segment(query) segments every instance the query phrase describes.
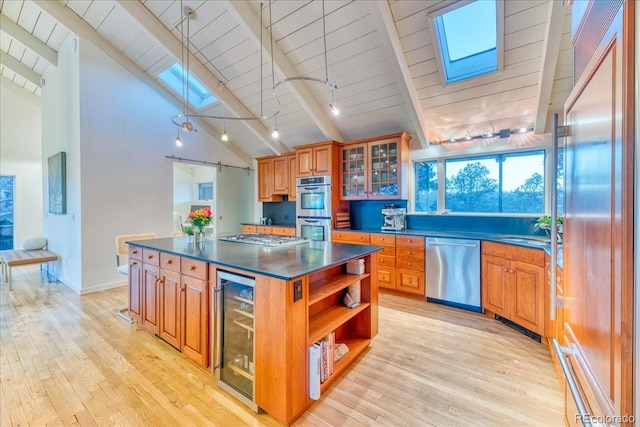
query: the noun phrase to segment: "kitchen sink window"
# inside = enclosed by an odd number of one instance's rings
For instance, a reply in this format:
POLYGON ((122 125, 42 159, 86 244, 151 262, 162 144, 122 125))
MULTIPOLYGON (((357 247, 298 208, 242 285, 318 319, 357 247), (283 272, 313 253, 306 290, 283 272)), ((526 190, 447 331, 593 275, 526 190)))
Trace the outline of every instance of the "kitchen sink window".
POLYGON ((443 172, 438 173, 438 160, 415 162, 415 212, 428 212, 441 211, 437 204, 438 194, 442 192, 444 209, 453 213, 497 213, 520 214, 544 214, 545 150, 536 150, 523 152, 495 154, 490 155, 447 159, 440 160, 443 172))

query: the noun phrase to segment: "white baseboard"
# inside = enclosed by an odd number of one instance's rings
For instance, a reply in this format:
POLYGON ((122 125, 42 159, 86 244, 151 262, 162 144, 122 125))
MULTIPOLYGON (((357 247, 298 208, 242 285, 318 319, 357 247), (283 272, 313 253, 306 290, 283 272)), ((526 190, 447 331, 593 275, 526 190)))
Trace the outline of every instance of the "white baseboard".
POLYGON ((84 295, 95 292, 111 289, 124 286, 127 286, 127 282, 118 281, 114 282, 91 286, 86 288, 82 288, 79 292, 77 291, 80 295, 84 295))

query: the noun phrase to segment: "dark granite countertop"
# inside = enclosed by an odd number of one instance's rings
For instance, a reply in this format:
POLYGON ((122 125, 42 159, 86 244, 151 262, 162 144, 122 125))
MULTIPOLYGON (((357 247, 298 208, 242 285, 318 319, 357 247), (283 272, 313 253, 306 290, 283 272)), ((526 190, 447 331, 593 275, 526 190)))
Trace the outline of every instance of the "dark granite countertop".
POLYGON ((241 225, 247 225, 266 226, 284 227, 295 228, 297 224, 286 224, 280 223, 266 224, 262 224, 258 222, 241 222, 241 225))
MULTIPOLYGON (((427 237, 459 238, 466 239, 485 240, 530 247, 542 249, 549 254, 551 254, 551 245, 550 238, 544 236, 528 235, 514 235, 478 232, 454 231, 441 231, 427 230, 409 229, 401 231, 383 231, 379 228, 364 228, 359 230, 344 229, 334 230, 344 232, 358 232, 377 233, 401 235, 411 235, 427 237)), ((563 255, 562 246, 558 246, 558 265, 562 268, 563 255)))
POLYGON ((166 238, 128 242, 133 245, 156 250, 242 270, 253 273, 274 277, 284 280, 288 280, 330 267, 344 263, 349 260, 367 255, 382 249, 378 246, 364 246, 325 242, 310 242, 292 246, 282 247, 268 247, 250 244, 221 241, 214 236, 207 238, 203 244, 188 243, 186 237, 166 238))

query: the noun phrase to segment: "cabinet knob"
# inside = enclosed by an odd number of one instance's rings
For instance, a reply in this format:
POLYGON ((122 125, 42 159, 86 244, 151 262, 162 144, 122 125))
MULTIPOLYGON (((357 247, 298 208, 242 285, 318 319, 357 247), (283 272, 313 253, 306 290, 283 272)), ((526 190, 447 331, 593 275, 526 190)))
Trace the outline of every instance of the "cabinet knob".
POLYGON ((170 258, 167 262, 167 264, 172 264, 173 260, 171 259, 170 258))
POLYGON ((139 264, 137 263, 139 262, 135 261, 131 263, 132 266, 135 265, 139 264))
POLYGON ((516 272, 512 269, 511 271, 510 269, 510 273, 514 273, 516 272))
POLYGON ((508 272, 509 270, 506 268, 503 269, 504 272, 508 272))
POLYGON ((153 255, 148 255, 148 259, 152 259, 153 257, 153 255))
POLYGON ((138 252, 138 250, 134 250, 133 249, 132 254, 137 254, 138 252))
POLYGON ((190 266, 190 269, 191 271, 196 270, 196 266, 195 265, 191 265, 193 266, 190 266))

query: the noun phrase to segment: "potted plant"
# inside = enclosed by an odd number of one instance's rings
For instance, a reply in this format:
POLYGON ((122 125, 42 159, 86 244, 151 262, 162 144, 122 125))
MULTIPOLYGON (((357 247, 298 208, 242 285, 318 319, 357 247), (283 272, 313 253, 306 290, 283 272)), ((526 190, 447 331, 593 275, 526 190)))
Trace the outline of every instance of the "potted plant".
MULTIPOLYGON (((549 215, 545 215, 539 218, 538 218, 535 224, 536 227, 545 231, 548 236, 550 236, 551 230, 551 218, 549 215)), ((558 241, 562 241, 563 229, 563 217, 560 215, 558 215, 557 220, 557 225, 558 241)))
POLYGON ((192 242, 194 238, 194 230, 193 226, 189 225, 184 225, 182 226, 182 230, 187 236, 187 241, 192 242))

